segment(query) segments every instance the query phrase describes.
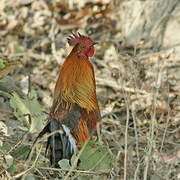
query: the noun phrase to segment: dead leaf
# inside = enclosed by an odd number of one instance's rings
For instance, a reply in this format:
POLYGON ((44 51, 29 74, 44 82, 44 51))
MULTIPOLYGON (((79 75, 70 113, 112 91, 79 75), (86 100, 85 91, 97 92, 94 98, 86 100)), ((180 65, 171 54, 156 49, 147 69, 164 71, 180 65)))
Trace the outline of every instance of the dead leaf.
POLYGON ((5 66, 1 69, 0 70, 0 79, 4 78, 6 75, 10 73, 13 69, 19 65, 20 65, 20 61, 9 61, 11 62, 7 61, 3 61, 3 63, 5 66))

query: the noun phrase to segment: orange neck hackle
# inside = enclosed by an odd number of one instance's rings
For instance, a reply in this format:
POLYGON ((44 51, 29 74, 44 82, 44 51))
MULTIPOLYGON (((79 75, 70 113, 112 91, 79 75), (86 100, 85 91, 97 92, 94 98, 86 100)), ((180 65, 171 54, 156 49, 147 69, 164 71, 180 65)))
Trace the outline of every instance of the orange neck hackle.
POLYGON ((61 68, 60 72, 59 77, 56 84, 55 91, 54 100, 56 100, 61 92, 62 99, 61 100, 66 102, 66 106, 69 108, 72 104, 77 103, 80 107, 85 108, 89 111, 93 110, 94 109, 99 110, 99 109, 96 96, 96 87, 94 73, 93 67, 91 63, 88 58, 89 57, 79 57, 77 50, 78 44, 77 44, 66 59, 61 68))

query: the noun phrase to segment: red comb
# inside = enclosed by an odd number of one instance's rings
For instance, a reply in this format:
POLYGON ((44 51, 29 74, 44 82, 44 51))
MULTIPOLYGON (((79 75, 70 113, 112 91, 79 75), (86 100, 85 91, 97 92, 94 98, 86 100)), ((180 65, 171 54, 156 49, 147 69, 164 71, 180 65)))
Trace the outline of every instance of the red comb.
POLYGON ((78 31, 77 36, 75 33, 71 33, 73 34, 67 38, 68 42, 70 46, 75 46, 78 42, 79 44, 79 41, 83 38, 85 38, 85 36, 81 35, 78 31))

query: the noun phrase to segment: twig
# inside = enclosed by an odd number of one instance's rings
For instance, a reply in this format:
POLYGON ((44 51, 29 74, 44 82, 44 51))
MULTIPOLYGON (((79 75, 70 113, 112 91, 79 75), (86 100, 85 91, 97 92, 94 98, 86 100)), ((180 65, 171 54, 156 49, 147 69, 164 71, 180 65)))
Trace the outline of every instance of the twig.
POLYGON ((163 138, 161 142, 161 146, 160 151, 161 153, 163 148, 165 138, 166 136, 168 126, 170 117, 170 109, 169 105, 170 101, 169 94, 169 83, 167 88, 168 92, 168 108, 167 121, 165 126, 165 130, 163 134, 163 138))
POLYGON ((57 130, 53 132, 48 134, 49 135, 44 135, 42 138, 38 138, 37 140, 37 137, 33 144, 29 153, 27 157, 27 161, 26 159, 27 163, 29 163, 30 159, 31 161, 32 155, 33 154, 36 144, 38 144, 40 140, 44 138, 45 139, 49 139, 47 138, 57 133, 62 133, 60 134, 64 133, 60 130, 57 130))
MULTIPOLYGON (((3 168, 3 169, 4 170, 0 171, 0 175, 2 175, 5 173, 5 175, 6 175, 8 180, 11 179, 12 179, 12 177, 7 170, 3 168)), ((3 178, 1 176, 0 177, 3 178)))
MULTIPOLYGON (((128 133, 129 119, 129 93, 126 93, 124 87, 122 87, 122 90, 124 95, 126 106, 126 113, 127 113, 126 117, 126 121, 125 134, 125 150, 124 165, 124 180, 128 179, 127 178, 127 152, 128 138, 128 133)), ((122 78, 121 81, 122 82, 122 78)), ((120 83, 122 84, 124 83, 120 83)))
POLYGON ((7 114, 13 115, 13 112, 9 110, 0 109, 0 112, 5 113, 9 113, 7 114))
POLYGON ((14 150, 18 145, 22 143, 22 141, 18 141, 15 145, 16 146, 14 146, 6 153, 8 154, 14 150))
POLYGON ((26 170, 22 172, 17 174, 14 176, 12 176, 16 179, 24 175, 29 171, 34 168, 39 157, 42 147, 42 144, 39 150, 35 160, 31 167, 26 170))
POLYGON ((127 151, 128 137, 128 133, 129 119, 129 93, 127 98, 127 93, 126 95, 126 109, 127 115, 126 122, 125 137, 125 150, 124 165, 124 180, 126 180, 127 176, 127 151))
POLYGON ((35 170, 44 178, 42 179, 47 179, 38 168, 35 168, 35 170))
POLYGON ((32 75, 28 74, 28 95, 31 91, 31 76, 32 75))
POLYGON ((149 149, 145 158, 145 163, 146 165, 144 171, 144 180, 147 180, 148 169, 149 167, 149 162, 152 150, 152 142, 154 138, 154 125, 156 121, 156 113, 157 103, 157 99, 159 91, 160 83, 160 78, 159 78, 161 74, 160 75, 160 71, 158 72, 159 74, 157 76, 156 88, 154 93, 153 94, 153 98, 152 109, 153 109, 150 128, 150 132, 149 147, 148 147, 149 149))
MULTIPOLYGON (((71 172, 73 172, 85 174, 96 175, 109 174, 109 172, 105 172, 101 171, 103 172, 99 171, 98 172, 88 171, 90 170, 86 171, 73 169, 71 172)), ((63 172, 66 171, 64 172, 68 171, 69 173, 70 169, 61 169, 57 168, 45 167, 38 167, 38 169, 47 170, 56 171, 61 172, 63 172)))
POLYGON ((138 162, 137 167, 135 172, 134 179, 135 180, 137 179, 137 175, 139 168, 139 164, 140 166, 139 162, 140 164, 139 151, 139 145, 138 141, 139 143, 137 129, 136 125, 136 121, 135 114, 136 113, 132 112, 133 121, 134 125, 135 136, 136 142, 136 148, 137 158, 138 162))
POLYGON ((138 179, 137 176, 139 171, 140 163, 138 163, 134 174, 134 180, 138 179))
POLYGON ((150 95, 149 93, 143 90, 135 89, 134 91, 134 88, 131 88, 120 86, 114 81, 108 80, 109 79, 96 78, 96 81, 97 85, 107 86, 109 87, 116 88, 118 90, 123 90, 130 93, 138 93, 146 95, 150 95))
MULTIPOLYGON (((117 78, 117 81, 116 79, 116 85, 118 89, 122 89, 126 105, 126 110, 127 114, 126 117, 126 121, 125 136, 125 150, 124 165, 124 180, 126 180, 127 176, 127 152, 128 138, 128 134, 129 118, 129 99, 130 101, 129 93, 126 92, 129 92, 126 88, 122 86, 121 88, 120 86, 122 83, 123 85, 123 78, 121 78, 119 79, 120 81, 120 85, 118 80, 117 78)), ((114 83, 115 86, 115 82, 111 81, 112 82, 114 83)), ((133 91, 134 93, 134 90, 133 91)))
MULTIPOLYGON (((139 142, 137 129, 136 122, 136 112, 133 111, 132 113, 134 128, 136 143, 136 148, 137 158, 138 162, 137 167, 134 174, 134 180, 138 179, 137 178, 138 173, 140 164, 139 149, 139 145, 138 141, 139 142)), ((137 83, 137 79, 133 78, 136 76, 132 75, 132 80, 135 93, 136 100, 137 99, 138 99, 136 90, 138 89, 136 87, 137 83)), ((135 45, 134 50, 134 57, 136 57, 136 52, 137 48, 135 45)), ((137 73, 134 71, 135 67, 133 67, 132 70, 133 74, 137 73)), ((141 97, 142 99, 142 94, 141 97)), ((146 94, 145 96, 147 96, 146 94)))
POLYGON ((69 171, 65 177, 64 180, 68 180, 69 177, 72 171, 73 171, 77 164, 78 160, 80 157, 80 156, 84 150, 89 141, 86 141, 83 146, 81 150, 79 152, 72 165, 70 169, 69 170, 69 171))

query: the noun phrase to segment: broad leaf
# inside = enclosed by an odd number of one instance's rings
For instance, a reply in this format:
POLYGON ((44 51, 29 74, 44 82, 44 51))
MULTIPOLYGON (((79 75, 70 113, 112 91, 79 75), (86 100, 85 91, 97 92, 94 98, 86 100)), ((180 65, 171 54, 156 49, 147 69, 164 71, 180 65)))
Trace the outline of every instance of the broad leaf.
POLYGON ((46 116, 43 112, 43 107, 38 103, 36 94, 32 90, 32 92, 28 94, 29 95, 24 97, 24 98, 19 97, 19 95, 18 94, 14 92, 10 99, 10 104, 11 106, 14 110, 14 114, 16 117, 18 119, 24 123, 28 124, 29 125, 30 123, 30 131, 31 133, 40 132, 42 129, 43 128, 46 117, 46 116), (29 122, 30 121, 32 122, 29 122))
POLYGON ((108 147, 105 146, 100 144, 93 141, 90 141, 86 146, 80 157, 80 162, 78 166, 78 169, 85 170, 98 170, 102 171, 107 172, 111 169, 113 159, 111 155, 108 150, 108 147))

